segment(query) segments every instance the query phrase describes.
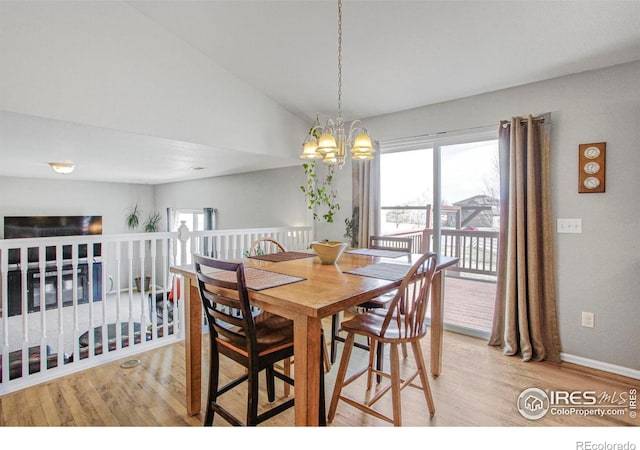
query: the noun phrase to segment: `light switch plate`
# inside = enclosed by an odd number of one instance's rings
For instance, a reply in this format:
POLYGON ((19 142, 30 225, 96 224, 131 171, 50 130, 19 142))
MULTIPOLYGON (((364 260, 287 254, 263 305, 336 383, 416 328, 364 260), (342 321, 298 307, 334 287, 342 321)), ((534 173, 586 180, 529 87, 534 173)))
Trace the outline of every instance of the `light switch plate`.
POLYGON ((557 233, 582 233, 582 218, 564 218, 560 219, 560 217, 557 221, 557 233))
POLYGON ((592 312, 582 312, 581 324, 583 327, 594 328, 594 313, 592 312))

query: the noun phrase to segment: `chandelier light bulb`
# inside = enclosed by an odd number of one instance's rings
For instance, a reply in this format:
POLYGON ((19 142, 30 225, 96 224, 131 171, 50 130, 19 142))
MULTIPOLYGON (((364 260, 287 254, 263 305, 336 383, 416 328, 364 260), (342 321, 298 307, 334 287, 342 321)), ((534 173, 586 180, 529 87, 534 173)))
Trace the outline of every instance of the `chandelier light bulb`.
POLYGON ((337 145, 336 140, 332 134, 328 132, 323 133, 318 140, 318 151, 325 153, 329 153, 334 152, 338 149, 337 145))
POLYGON ((318 151, 318 143, 315 137, 314 138, 310 133, 305 140, 303 144, 303 152, 300 158, 305 159, 319 159, 323 157, 318 151))
POLYGON ((329 152, 325 153, 325 155, 322 161, 327 164, 336 164, 338 163, 338 159, 335 152, 331 151, 333 152, 329 152))
POLYGON ((369 160, 374 158, 374 155, 370 152, 353 152, 352 155, 352 159, 357 160, 369 160))
POLYGON ((64 162, 50 162, 49 164, 53 171, 60 174, 69 174, 73 172, 75 168, 75 165, 70 162, 66 161, 64 162))
POLYGON ((352 150, 354 153, 359 152, 363 152, 367 151, 370 152, 374 151, 374 148, 371 139, 366 132, 360 132, 355 138, 352 146, 352 150))

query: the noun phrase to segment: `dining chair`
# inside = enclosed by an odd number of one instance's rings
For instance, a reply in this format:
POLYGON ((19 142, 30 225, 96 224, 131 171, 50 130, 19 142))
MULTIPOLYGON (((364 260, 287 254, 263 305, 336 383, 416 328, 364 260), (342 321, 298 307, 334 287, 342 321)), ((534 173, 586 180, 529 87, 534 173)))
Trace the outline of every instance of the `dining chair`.
POLYGON ((266 388, 269 402, 275 402, 275 392, 274 379, 278 378, 290 385, 294 384, 293 379, 273 369, 275 363, 293 357, 293 321, 267 312, 260 312, 257 316, 253 316, 247 290, 243 263, 235 263, 217 260, 194 253, 193 258, 198 283, 198 287, 209 327, 210 353, 209 390, 204 426, 212 426, 215 412, 233 425, 243 425, 242 421, 220 404, 219 397, 246 381, 248 385, 247 408, 245 425, 256 425, 286 410, 294 405, 294 399, 287 400, 258 414, 258 374, 264 370, 267 378, 266 388), (220 355, 224 355, 247 369, 243 374, 219 388, 220 355), (207 268, 226 272, 232 281, 214 278, 207 268), (222 288, 214 291, 211 287, 222 288))
POLYGON ((254 256, 265 255, 274 253, 285 252, 286 248, 281 243, 274 239, 266 237, 260 238, 253 241, 249 251, 249 256, 254 256))
POLYGON ((412 253, 412 238, 408 237, 386 236, 370 236, 368 248, 373 249, 387 250, 404 252, 405 253, 412 253))
MULTIPOLYGON (((411 254, 412 250, 412 239, 408 238, 392 236, 370 236, 368 249, 388 250, 411 254)), ((339 314, 332 315, 332 329, 330 356, 331 364, 335 363, 337 355, 337 342, 345 342, 345 338, 339 335, 339 314)), ((363 303, 357 306, 366 311, 379 308, 385 308, 393 297, 393 292, 373 299, 363 303)), ((383 361, 383 348, 378 349, 378 363, 381 370, 383 361)), ((369 350, 369 345, 357 342, 353 345, 365 350, 369 350)), ((403 354, 406 358, 406 348, 403 347, 403 354)))
POLYGON ((420 344, 422 339, 427 333, 426 315, 430 293, 430 288, 437 264, 436 253, 429 252, 421 256, 410 268, 387 309, 383 311, 376 309, 359 314, 342 323, 342 329, 347 332, 346 341, 336 378, 335 386, 328 413, 329 423, 334 419, 339 399, 369 414, 398 426, 402 426, 401 391, 407 387, 413 387, 423 391, 431 418, 435 413, 435 407, 429 384, 425 362, 420 344), (345 379, 356 335, 366 336, 371 342, 367 367, 345 379), (401 374, 398 346, 403 343, 410 344, 415 358, 416 370, 410 374, 401 374), (389 344, 391 349, 390 356, 390 374, 374 367, 374 348, 377 343, 389 344), (342 389, 365 374, 367 378, 365 398, 361 401, 348 394, 343 394, 342 389), (391 417, 373 405, 390 391, 392 395, 392 413, 391 417), (380 386, 375 394, 371 392, 373 374, 379 375, 391 381, 384 386, 380 386), (420 380, 420 386, 413 382, 418 376, 420 380))

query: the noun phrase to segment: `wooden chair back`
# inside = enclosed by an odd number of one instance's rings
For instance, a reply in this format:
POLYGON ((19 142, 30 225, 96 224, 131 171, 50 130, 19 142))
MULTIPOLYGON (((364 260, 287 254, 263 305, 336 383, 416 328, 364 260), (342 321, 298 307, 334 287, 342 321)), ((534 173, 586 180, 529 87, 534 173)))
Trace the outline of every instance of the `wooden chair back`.
POLYGON ((389 250, 410 253, 412 252, 412 239, 409 237, 383 236, 370 236, 369 244, 369 248, 372 249, 389 250))
POLYGON ((270 238, 259 238, 253 242, 250 248, 249 252, 249 256, 253 256, 264 255, 275 253, 285 252, 286 248, 280 243, 274 239, 270 238))
POLYGON ((381 330, 381 337, 385 335, 387 329, 393 320, 400 331, 400 340, 405 342, 422 338, 426 333, 426 316, 429 300, 431 283, 437 266, 437 254, 430 252, 423 255, 416 261, 408 272, 390 303, 381 330))
MULTIPOLYGON (((246 286, 243 264, 217 260, 194 253, 193 258, 201 297, 210 332, 211 341, 226 347, 234 347, 235 352, 239 350, 247 355, 257 355, 256 329, 246 286), (233 273, 232 281, 225 281, 215 278, 208 274, 206 268, 203 272, 203 267, 233 273), (215 292, 210 289, 212 285, 223 289, 215 292)), ((224 354, 229 353, 221 350, 224 354)))

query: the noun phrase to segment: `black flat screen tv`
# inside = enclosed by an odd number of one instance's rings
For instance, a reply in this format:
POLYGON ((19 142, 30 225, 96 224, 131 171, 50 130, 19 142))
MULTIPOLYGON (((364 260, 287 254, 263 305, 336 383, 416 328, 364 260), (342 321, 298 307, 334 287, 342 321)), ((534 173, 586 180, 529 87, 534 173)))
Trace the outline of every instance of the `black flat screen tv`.
MULTIPOLYGON (((97 235, 102 234, 102 216, 4 216, 4 238, 9 239, 66 236, 97 235)), ((11 249, 8 258, 10 264, 20 263, 20 249, 11 249)), ((38 248, 28 248, 28 262, 38 262, 38 248)), ((55 247, 46 247, 46 261, 56 261, 55 247)), ((63 259, 69 261, 72 257, 72 246, 63 246, 63 259)), ((87 258, 87 245, 78 245, 78 258, 87 258)), ((101 256, 101 244, 94 244, 94 256, 101 256)))

